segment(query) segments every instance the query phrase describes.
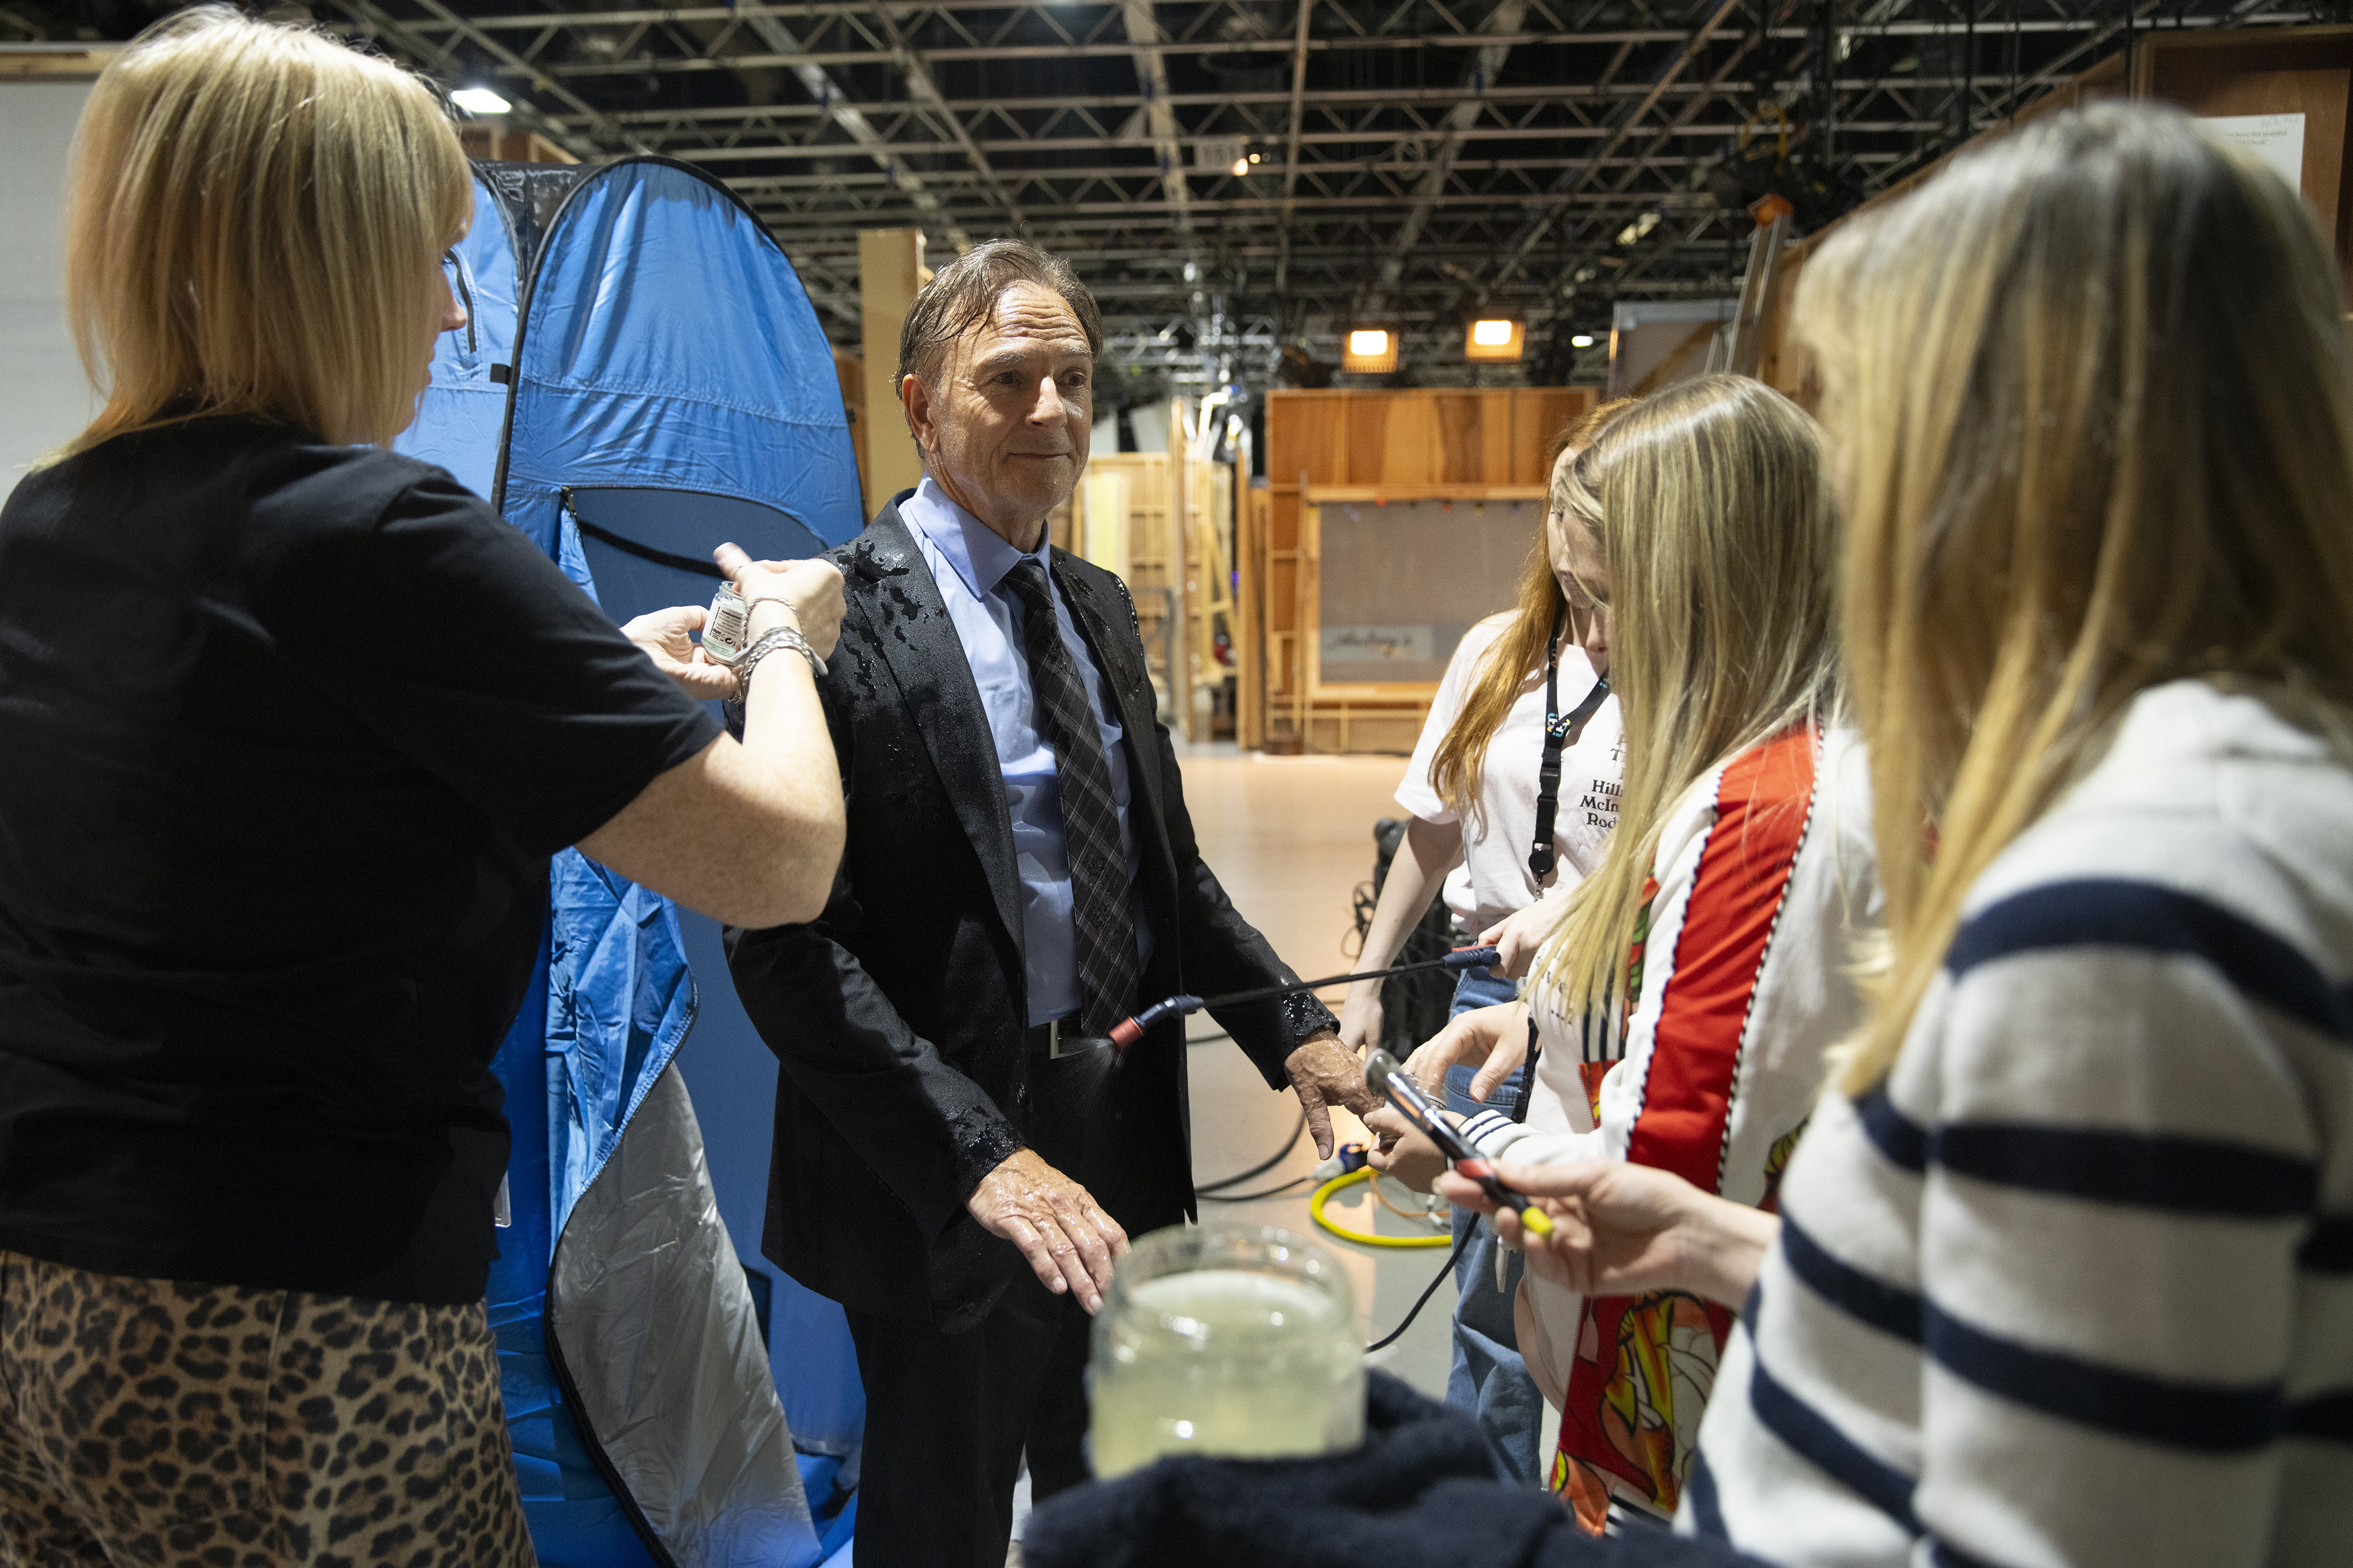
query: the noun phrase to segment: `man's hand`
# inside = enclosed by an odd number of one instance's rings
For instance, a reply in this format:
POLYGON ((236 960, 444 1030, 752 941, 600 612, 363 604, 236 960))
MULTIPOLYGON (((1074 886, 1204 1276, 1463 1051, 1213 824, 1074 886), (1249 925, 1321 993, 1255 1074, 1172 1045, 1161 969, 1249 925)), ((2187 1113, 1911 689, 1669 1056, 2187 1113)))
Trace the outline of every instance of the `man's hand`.
POLYGON ((653 612, 631 619, 621 629, 626 637, 642 649, 658 668, 689 697, 701 700, 728 698, 735 692, 736 681, 733 671, 706 658, 691 637, 705 622, 707 612, 700 605, 683 605, 653 612))
POLYGON ((1447 1159, 1433 1141, 1395 1107, 1385 1105, 1364 1116, 1365 1124, 1377 1140, 1366 1157, 1373 1169, 1419 1192, 1429 1193, 1447 1166, 1447 1159))
POLYGON ((1128 1239, 1123 1228, 1097 1205, 1086 1189, 1046 1163, 1031 1149, 1016 1152, 984 1177, 965 1205, 985 1230, 1015 1243, 1046 1288, 1058 1294, 1074 1290, 1089 1314, 1095 1312, 1111 1280, 1113 1262, 1127 1250, 1128 1239))
POLYGON ((1524 908, 1478 935, 1477 944, 1498 946, 1501 960, 1492 972, 1514 980, 1528 974, 1535 956, 1557 925, 1565 911, 1567 894, 1557 893, 1524 908))
POLYGON ((1335 1148, 1328 1107, 1337 1104, 1361 1116, 1374 1110, 1379 1102, 1366 1082, 1362 1062, 1328 1030, 1320 1031, 1298 1047, 1284 1062, 1286 1073, 1301 1102, 1320 1158, 1329 1158, 1335 1148))

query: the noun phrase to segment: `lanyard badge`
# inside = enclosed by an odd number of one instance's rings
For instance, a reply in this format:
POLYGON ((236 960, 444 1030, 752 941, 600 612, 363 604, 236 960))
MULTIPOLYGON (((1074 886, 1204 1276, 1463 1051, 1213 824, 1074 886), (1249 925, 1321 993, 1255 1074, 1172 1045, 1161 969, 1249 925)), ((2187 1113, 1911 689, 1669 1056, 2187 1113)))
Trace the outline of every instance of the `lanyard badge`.
POLYGON ((1610 691, 1607 676, 1601 677, 1570 712, 1562 715, 1557 707, 1557 671, 1565 608, 1556 607, 1548 651, 1546 677, 1546 721, 1539 772, 1535 830, 1528 859, 1529 868, 1541 887, 1552 875, 1557 860, 1555 837, 1562 754, 1570 735, 1593 716, 1610 691))

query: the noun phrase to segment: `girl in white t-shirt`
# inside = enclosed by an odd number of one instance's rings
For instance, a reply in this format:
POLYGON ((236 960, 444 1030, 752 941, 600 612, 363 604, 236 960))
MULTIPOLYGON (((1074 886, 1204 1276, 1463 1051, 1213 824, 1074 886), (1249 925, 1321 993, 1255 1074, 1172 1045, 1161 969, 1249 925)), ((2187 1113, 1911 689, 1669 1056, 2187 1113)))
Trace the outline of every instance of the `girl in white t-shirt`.
MULTIPOLYGON (((1388 873, 1359 961, 1363 971, 1388 966, 1443 883, 1447 905, 1468 930, 1515 944, 1512 917, 1575 886, 1598 861, 1616 817, 1623 752, 1617 703, 1601 681, 1609 661, 1606 616, 1577 584, 1593 573, 1574 552, 1593 548, 1581 531, 1564 529, 1564 468, 1630 400, 1588 414, 1561 435, 1544 531, 1532 550, 1515 609, 1478 623, 1461 641, 1448 668, 1395 799, 1409 812, 1407 833, 1388 873), (1563 733, 1550 829, 1539 847, 1540 776, 1550 714, 1563 733)), ((1517 1352, 1512 1305, 1521 1262, 1514 1253, 1498 1280, 1493 1232, 1482 1228, 1459 1251, 1450 1404, 1479 1419, 1499 1460, 1514 1478, 1536 1480, 1543 1403, 1517 1352)), ((1353 1047, 1378 1045, 1382 1023, 1378 980, 1352 984, 1342 1010, 1341 1042, 1353 1047)), ((1512 1001, 1514 983, 1482 972, 1467 972, 1459 980, 1452 1012, 1512 1001)), ((1448 1079, 1448 1103, 1460 1114, 1478 1110, 1468 1067, 1448 1079)), ((1550 919, 1526 926, 1539 939, 1550 919)))

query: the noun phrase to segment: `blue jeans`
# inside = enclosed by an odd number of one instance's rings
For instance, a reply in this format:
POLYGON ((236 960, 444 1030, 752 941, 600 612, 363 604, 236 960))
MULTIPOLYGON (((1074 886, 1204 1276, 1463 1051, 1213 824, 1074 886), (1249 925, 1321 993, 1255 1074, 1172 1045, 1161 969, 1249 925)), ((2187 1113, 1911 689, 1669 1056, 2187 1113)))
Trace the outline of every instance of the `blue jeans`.
MULTIPOLYGON (((1452 1322, 1452 1350, 1446 1404, 1477 1420, 1502 1479, 1541 1487, 1545 1479, 1538 1472, 1544 1404, 1517 1348, 1514 1307, 1525 1264, 1520 1254, 1501 1249, 1495 1237, 1471 1211, 1456 1210, 1453 1231, 1458 1244, 1471 1232, 1455 1268, 1458 1294, 1452 1322), (1499 1250, 1506 1262, 1502 1286, 1496 1285, 1495 1262, 1499 1250)), ((1472 970, 1461 976, 1451 1015, 1514 1000, 1515 984, 1472 970)), ((1447 1070, 1446 1109, 1465 1116, 1483 1107, 1467 1092, 1476 1068, 1456 1065, 1447 1070)), ((1515 1078, 1498 1091, 1493 1105, 1508 1110, 1518 1082, 1515 1078)))

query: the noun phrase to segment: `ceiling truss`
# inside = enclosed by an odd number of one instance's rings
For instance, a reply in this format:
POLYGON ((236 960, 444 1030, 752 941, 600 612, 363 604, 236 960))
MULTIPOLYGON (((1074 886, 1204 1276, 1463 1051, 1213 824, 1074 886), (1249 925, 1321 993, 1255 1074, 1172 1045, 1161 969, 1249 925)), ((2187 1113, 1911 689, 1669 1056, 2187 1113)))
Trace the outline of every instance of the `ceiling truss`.
MULTIPOLYGON (((2314 0, 835 0, 663 8, 499 0, 311 0, 313 18, 365 38, 451 86, 491 86, 513 102, 516 119, 584 158, 655 153, 696 164, 735 188, 785 245, 837 342, 857 343, 856 235, 860 228, 917 226, 941 254, 997 235, 1021 235, 1066 257, 1099 295, 1114 357, 1178 384, 1269 384, 1288 345, 1328 363, 1348 325, 1385 323, 1405 334, 1408 374, 1426 383, 1594 375, 1616 302, 1736 294, 1752 226, 1742 202, 1761 178, 1794 167, 1822 187, 1816 221, 1903 176, 2119 46, 2126 28, 2263 26, 2318 19, 2314 0), (1531 360, 1474 372, 1461 360, 1463 324, 1479 311, 1526 320, 1531 360)), ((165 0, 0 0, 0 37, 127 37, 165 0)))

